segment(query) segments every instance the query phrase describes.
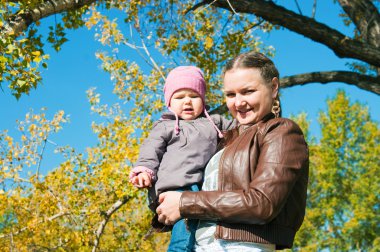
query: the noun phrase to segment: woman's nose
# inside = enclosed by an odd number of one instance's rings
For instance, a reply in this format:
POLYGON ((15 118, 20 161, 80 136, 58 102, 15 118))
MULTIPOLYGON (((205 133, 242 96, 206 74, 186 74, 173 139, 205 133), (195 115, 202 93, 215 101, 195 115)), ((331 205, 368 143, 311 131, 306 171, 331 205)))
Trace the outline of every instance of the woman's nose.
POLYGON ((238 107, 244 106, 246 103, 243 96, 239 94, 237 94, 235 98, 235 106, 238 107))

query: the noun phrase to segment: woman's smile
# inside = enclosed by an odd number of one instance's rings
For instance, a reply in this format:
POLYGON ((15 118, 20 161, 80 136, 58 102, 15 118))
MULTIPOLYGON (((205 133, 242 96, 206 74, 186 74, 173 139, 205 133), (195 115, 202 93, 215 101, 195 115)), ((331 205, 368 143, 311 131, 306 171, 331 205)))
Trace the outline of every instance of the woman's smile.
POLYGON ((226 98, 226 103, 232 115, 237 119, 240 124, 254 124, 261 120, 266 114, 270 113, 274 99, 277 95, 278 89, 278 81, 274 78, 271 83, 266 83, 258 69, 238 69, 240 68, 226 71, 224 78, 224 90, 226 98))

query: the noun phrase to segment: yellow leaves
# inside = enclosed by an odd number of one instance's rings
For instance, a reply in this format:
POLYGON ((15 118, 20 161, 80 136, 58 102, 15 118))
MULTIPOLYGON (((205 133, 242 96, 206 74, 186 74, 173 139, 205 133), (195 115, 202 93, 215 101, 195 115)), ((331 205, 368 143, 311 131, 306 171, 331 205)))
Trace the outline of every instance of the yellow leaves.
POLYGON ((33 58, 33 61, 36 63, 40 63, 42 59, 41 57, 37 56, 33 58))
POLYGON ((95 94, 95 92, 93 92, 97 89, 96 88, 92 88, 86 91, 88 100, 89 100, 91 106, 93 106, 99 104, 100 100, 100 94, 95 94))
POLYGON ((41 51, 34 51, 32 52, 31 53, 31 54, 37 57, 39 57, 41 55, 41 51))
POLYGON ((4 139, 7 143, 8 147, 12 147, 13 145, 13 138, 7 135, 4 139))
POLYGON ((89 28, 97 24, 100 31, 100 33, 96 33, 95 37, 104 45, 111 45, 112 42, 116 44, 119 44, 125 40, 123 35, 119 29, 118 28, 117 19, 115 19, 111 21, 106 17, 105 16, 101 16, 99 12, 93 12, 93 15, 87 20, 86 25, 89 28))
POLYGON ((98 24, 102 18, 102 14, 101 16, 100 12, 96 11, 94 7, 93 6, 92 10, 91 15, 87 20, 85 23, 86 27, 89 29, 90 29, 94 26, 98 24))
POLYGON ((32 134, 30 135, 34 136, 37 126, 35 124, 31 124, 28 129, 28 131, 32 134))
POLYGON ((33 55, 33 62, 38 63, 39 63, 43 60, 46 60, 50 58, 50 56, 46 54, 45 55, 41 55, 41 51, 34 51, 30 53, 33 55))
POLYGON ((153 103, 153 110, 158 111, 160 111, 164 105, 164 104, 161 99, 159 100, 155 100, 153 103))
MULTIPOLYGON (((117 200, 127 195, 138 197, 134 202, 135 212, 140 210, 140 205, 145 207, 145 201, 128 183, 129 162, 137 157, 139 143, 135 135, 135 125, 134 118, 130 118, 116 106, 109 106, 106 114, 110 120, 108 124, 98 125, 99 135, 104 140, 100 141, 96 147, 87 149, 87 155, 78 154, 69 148, 61 148, 62 153, 67 153, 65 162, 57 169, 36 180, 35 169, 30 169, 28 189, 23 188, 20 183, 17 201, 10 203, 16 210, 12 212, 18 221, 13 227, 18 229, 27 228, 23 233, 33 232, 34 239, 51 240, 53 245, 57 237, 61 237, 68 245, 73 246, 73 251, 86 250, 93 239, 93 232, 99 224, 101 219, 98 213, 99 209, 106 210, 117 200), (51 218, 63 211, 71 213, 62 217, 51 218)), ((50 121, 44 113, 28 113, 23 121, 19 123, 19 128, 24 131, 21 138, 24 153, 29 155, 24 155, 20 148, 13 150, 13 154, 18 151, 17 157, 23 158, 24 168, 28 162, 32 163, 38 161, 41 143, 41 134, 47 138, 59 123, 66 121, 64 111, 58 111, 50 121)), ((141 227, 141 223, 130 217, 131 207, 122 208, 111 217, 112 221, 106 226, 106 231, 113 237, 120 232, 120 226, 133 237, 137 236, 148 228, 149 223, 145 217, 146 227, 141 227), (138 224, 140 228, 129 228, 138 224)), ((141 75, 137 69, 131 68, 130 74, 133 74, 138 82, 142 82, 141 75)), ((21 172, 12 177, 20 181, 25 176, 26 171, 21 172)), ((87 93, 95 99, 99 98, 93 89, 87 93)), ((15 168, 6 164, 1 167, 7 171, 15 168)), ((147 123, 152 119, 147 115, 140 123, 147 123)), ((9 137, 3 135, 1 139, 10 141, 9 137)), ((145 216, 146 211, 142 211, 138 216, 145 216)), ((102 242, 110 240, 104 235, 102 242)), ((153 101, 159 107, 160 101, 153 101)), ((24 238, 22 232, 20 237, 24 238)))
POLYGON ((179 48, 179 43, 178 39, 179 38, 172 35, 168 38, 162 38, 163 46, 163 47, 169 54, 175 51, 179 48))
POLYGON ((10 54, 14 52, 13 51, 17 48, 12 44, 10 44, 7 46, 7 50, 6 53, 10 54))
POLYGON ((211 37, 207 36, 205 40, 205 45, 204 45, 206 50, 211 49, 213 45, 213 39, 211 37))

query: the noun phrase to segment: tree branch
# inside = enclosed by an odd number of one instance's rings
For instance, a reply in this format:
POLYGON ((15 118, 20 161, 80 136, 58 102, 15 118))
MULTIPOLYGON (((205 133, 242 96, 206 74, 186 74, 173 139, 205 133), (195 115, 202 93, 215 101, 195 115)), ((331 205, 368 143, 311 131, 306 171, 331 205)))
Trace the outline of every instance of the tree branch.
POLYGON ((360 32, 364 40, 368 42, 369 44, 374 46, 378 48, 380 47, 380 15, 377 9, 371 1, 367 0, 338 0, 343 9, 353 22, 357 28, 360 32))
MULTIPOLYGON (((324 24, 318 22, 311 18, 300 15, 276 4, 272 1, 258 0, 253 1, 245 0, 236 0, 232 2, 235 12, 253 14, 274 24, 279 25, 309 38, 330 48, 338 57, 345 58, 351 58, 360 60, 368 63, 374 66, 380 67, 380 50, 372 46, 357 40, 352 39, 324 24)), ((215 6, 232 11, 227 1, 225 0, 219 0, 212 4, 215 6)), ((205 4, 208 2, 202 2, 205 4)), ((200 5, 197 6, 199 9, 200 5)))
POLYGON ((331 71, 327 72, 314 72, 302 74, 281 78, 280 82, 281 84, 281 88, 285 88, 294 86, 299 85, 304 85, 310 83, 322 83, 324 84, 334 82, 340 82, 354 85, 364 90, 380 95, 380 77, 375 77, 347 71, 331 71))
POLYGON ((103 214, 104 216, 104 218, 100 224, 96 232, 95 233, 96 236, 94 241, 94 245, 92 251, 93 252, 95 252, 97 249, 99 245, 101 235, 103 234, 105 227, 113 213, 114 213, 131 199, 130 198, 129 196, 125 196, 120 200, 119 200, 115 203, 103 214))
MULTIPOLYGON (((42 223, 46 221, 53 221, 53 220, 63 216, 71 214, 68 212, 61 212, 59 213, 54 215, 44 220, 41 220, 35 223, 35 225, 41 224, 42 223)), ((21 233, 26 230, 30 228, 31 227, 24 227, 22 228, 16 232, 12 232, 8 234, 1 234, 0 236, 0 240, 1 238, 12 237, 21 233)))
POLYGON ((200 7, 204 6, 204 5, 208 4, 208 5, 216 1, 214 0, 215 1, 207 0, 205 1, 203 1, 196 4, 190 8, 185 11, 185 15, 192 11, 194 11, 200 7))
POLYGON ((39 174, 42 161, 44 152, 46 147, 47 139, 46 137, 43 141, 43 146, 41 151, 39 155, 38 156, 39 158, 37 166, 36 176, 36 180, 39 181, 39 174))
MULTIPOLYGON (((324 84, 334 82, 340 82, 354 85, 364 90, 380 95, 380 77, 375 77, 347 71, 331 71, 329 72, 312 72, 308 73, 284 77, 280 79, 280 84, 281 88, 287 88, 299 85, 303 85, 313 83, 322 83, 324 84)), ((228 111, 227 105, 223 104, 216 108, 211 111, 210 114, 222 114, 228 111)))
POLYGON ((147 56, 152 64, 152 66, 161 76, 163 80, 166 80, 164 73, 162 71, 153 58, 150 53, 148 49, 145 44, 144 37, 140 27, 139 19, 137 17, 135 20, 135 28, 137 31, 139 35, 142 45, 142 47, 147 56))
POLYGON ((97 1, 95 0, 45 0, 38 6, 32 9, 22 10, 19 11, 9 18, 5 23, 0 29, 1 37, 6 36, 13 35, 17 37, 21 33, 27 29, 31 24, 39 20, 54 14, 65 12, 83 7, 83 6, 87 6, 97 1))

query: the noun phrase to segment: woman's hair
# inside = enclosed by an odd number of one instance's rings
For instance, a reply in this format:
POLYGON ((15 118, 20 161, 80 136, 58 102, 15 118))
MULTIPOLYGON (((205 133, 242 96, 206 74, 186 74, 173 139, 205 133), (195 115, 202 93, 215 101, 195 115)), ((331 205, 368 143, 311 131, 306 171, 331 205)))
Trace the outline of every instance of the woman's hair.
POLYGON ((263 54, 255 51, 243 53, 236 57, 231 60, 227 62, 223 72, 223 77, 227 71, 234 69, 244 69, 255 68, 260 70, 262 76, 266 83, 271 83, 272 79, 276 76, 279 80, 279 73, 273 62, 267 57, 263 54))
MULTIPOLYGON (((266 85, 270 85, 272 83, 272 79, 276 76, 279 80, 279 73, 276 67, 272 61, 267 57, 263 54, 255 51, 251 51, 249 52, 243 53, 228 61, 223 71, 223 78, 227 71, 234 69, 244 69, 255 68, 260 70, 261 75, 264 80, 266 85)), ((233 142, 234 139, 238 137, 239 133, 238 126, 237 128, 224 132, 224 138, 220 141, 218 145, 218 149, 221 149, 226 146, 233 142)), ((280 99, 277 97, 278 101, 280 99)), ((281 110, 280 115, 281 117, 281 110)))

